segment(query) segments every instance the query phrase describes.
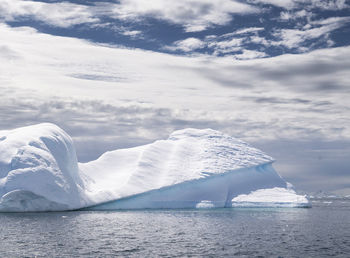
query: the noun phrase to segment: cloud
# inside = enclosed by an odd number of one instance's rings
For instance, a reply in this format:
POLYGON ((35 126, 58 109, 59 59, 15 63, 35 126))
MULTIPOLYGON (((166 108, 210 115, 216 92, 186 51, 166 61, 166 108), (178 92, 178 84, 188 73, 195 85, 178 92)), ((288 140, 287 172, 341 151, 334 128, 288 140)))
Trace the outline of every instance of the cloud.
POLYGON ((242 14, 255 13, 259 11, 257 8, 239 1, 231 0, 219 0, 215 1, 207 0, 182 0, 178 1, 166 0, 156 0, 151 3, 140 0, 121 0, 119 4, 114 7, 115 18, 127 20, 141 19, 147 17, 155 18, 183 26, 186 32, 191 32, 202 31, 212 26, 225 25, 229 23, 232 19, 232 14, 242 14))
POLYGON ((78 73, 74 74, 66 74, 69 76, 75 78, 86 80, 98 81, 111 82, 117 82, 126 81, 127 79, 122 77, 105 75, 106 74, 92 73, 78 73))
POLYGON ((267 54, 263 52, 250 50, 244 49, 242 52, 242 54, 238 54, 234 55, 235 58, 240 59, 246 60, 247 59, 254 59, 258 58, 267 57, 267 54))
POLYGON ((247 2, 254 3, 258 3, 274 5, 280 7, 282 7, 286 9, 291 9, 295 7, 298 0, 251 0, 247 2))
POLYGON ((6 45, 0 45, 0 60, 2 59, 7 61, 13 59, 17 59, 19 55, 18 53, 17 53, 8 46, 6 45))
MULTIPOLYGON (((210 53, 218 56, 229 55, 238 59, 246 59, 259 58, 284 53, 308 52, 314 49, 336 46, 342 41, 332 37, 335 31, 346 26, 349 22, 349 17, 334 17, 323 19, 318 18, 315 9, 336 10, 342 10, 349 7, 344 1, 292 0, 254 0, 245 2, 233 0, 222 0, 216 1, 204 0, 183 0, 179 1, 163 0, 152 1, 152 4, 139 0, 129 0, 102 2, 95 1, 84 4, 70 2, 46 1, 2 0, 0 4, 0 20, 7 22, 27 22, 39 21, 39 26, 43 23, 52 26, 71 29, 62 31, 71 35, 73 26, 86 24, 83 28, 79 27, 81 35, 97 41, 110 40, 123 44, 132 42, 133 46, 151 48, 166 52, 175 51, 182 54, 205 53, 210 53), (206 30, 213 27, 228 25, 238 15, 247 15, 247 21, 251 21, 254 15, 266 14, 268 11, 271 15, 274 25, 266 31, 260 24, 253 23, 250 27, 243 27, 230 32, 219 35, 205 35, 205 32, 199 33, 194 33, 189 37, 178 29, 182 28, 186 32, 197 32, 206 30), (163 33, 147 30, 148 26, 159 26, 174 30, 174 42, 164 46, 162 42, 168 42, 169 38, 163 41, 163 33), (281 12, 271 7, 267 8, 264 4, 270 4, 283 8, 281 12), (141 44, 137 40, 143 40, 146 44, 141 44), (95 36, 100 33, 105 36, 95 36), (104 33, 108 30, 108 37, 104 33), (121 37, 114 37, 115 33, 121 37)), ((343 15, 339 12, 335 15, 343 15)))
POLYGON ((270 44, 284 46, 290 49, 298 49, 303 52, 311 49, 308 47, 304 47, 304 43, 309 40, 318 39, 322 42, 326 42, 330 40, 329 33, 340 28, 344 26, 350 22, 350 17, 331 17, 331 18, 320 20, 312 21, 306 26, 302 29, 275 29, 274 36, 280 40, 270 41, 270 44))
POLYGON ((302 8, 306 9, 315 8, 327 10, 340 10, 345 9, 350 7, 347 3, 346 5, 346 0, 249 0, 248 3, 257 3, 275 5, 273 6, 281 7, 285 9, 292 10, 290 9, 302 8))
POLYGON ((245 45, 252 43, 256 43, 263 44, 265 39, 258 36, 257 33, 263 30, 263 28, 253 27, 246 28, 240 29, 233 32, 224 34, 219 36, 215 35, 211 35, 207 36, 202 40, 197 38, 191 37, 184 40, 176 41, 170 46, 165 46, 164 49, 171 51, 194 52, 206 48, 212 51, 213 55, 229 54, 233 57, 240 59, 249 59, 266 57, 268 55, 266 53, 259 51, 244 49, 245 45))
MULTIPOLYGON (((326 138, 350 137, 348 128, 338 132, 333 130, 331 120, 347 125, 345 118, 350 106, 343 100, 348 93, 350 62, 350 51, 348 47, 321 50, 301 55, 284 55, 279 57, 239 61, 228 57, 205 56, 189 57, 175 56, 147 51, 136 50, 97 45, 76 39, 52 36, 38 33, 28 28, 19 28, 15 29, 2 25, 0 29, 2 35, 6 37, 12 53, 16 53, 16 58, 9 62, 0 62, 0 83, 19 92, 31 91, 42 99, 51 99, 54 93, 55 98, 88 99, 116 106, 136 103, 144 103, 154 108, 167 109, 172 115, 182 121, 217 121, 211 124, 226 124, 221 121, 237 121, 243 115, 249 126, 245 127, 220 127, 222 130, 251 139, 255 137, 274 138, 276 134, 280 137, 296 137, 302 129, 306 138, 309 132, 326 138), (265 105, 263 115, 259 115, 256 111, 257 105, 265 105), (245 98, 249 92, 250 97, 254 91, 259 100, 245 98), (277 131, 274 125, 274 119, 281 121, 277 131), (183 101, 187 96, 191 96, 191 102, 183 101), (258 126, 250 126, 256 122, 258 126), (287 104, 285 99, 291 99, 287 104)), ((241 52, 255 57, 261 53, 241 52)))
POLYGON ((314 20, 309 23, 312 25, 337 25, 334 27, 343 26, 350 22, 350 16, 347 16, 343 17, 331 17, 324 19, 318 20, 314 20))
POLYGON ((138 38, 142 37, 142 33, 143 35, 142 31, 136 30, 126 30, 122 32, 123 35, 132 37, 133 38, 138 38))
POLYGON ((258 33, 264 30, 264 28, 258 27, 250 27, 237 30, 233 32, 214 37, 209 37, 206 39, 208 43, 208 47, 213 48, 213 55, 228 54, 237 59, 251 59, 260 58, 268 56, 265 52, 251 49, 245 49, 249 44, 270 45, 270 43, 264 38, 259 36, 258 33))
MULTIPOLYGON (((214 55, 230 55, 238 59, 249 59, 260 58, 268 56, 268 49, 284 47, 288 51, 307 52, 313 49, 323 47, 332 47, 334 43, 331 38, 331 33, 345 26, 350 23, 350 17, 332 17, 324 19, 311 20, 308 13, 303 13, 299 16, 305 15, 309 17, 305 26, 298 26, 294 28, 276 28, 272 30, 272 37, 261 36, 264 29, 259 27, 253 27, 243 28, 232 32, 219 35, 211 35, 207 36, 203 39, 195 38, 191 37, 184 40, 174 42, 172 45, 163 48, 170 51, 197 52, 204 48, 210 51, 214 55)), ((296 17, 289 17, 290 20, 296 17)))
POLYGON ((297 12, 284 11, 280 13, 280 18, 283 22, 284 21, 296 20, 300 18, 304 18, 311 19, 311 18, 314 14, 303 9, 304 10, 296 11, 297 12))
POLYGON ((180 50, 184 52, 191 52, 194 50, 201 49, 205 47, 206 45, 206 43, 196 38, 191 37, 183 40, 177 41, 174 42, 172 46, 167 46, 164 48, 168 50, 175 51, 180 50))
POLYGON ((346 0, 315 0, 310 2, 313 8, 318 8, 326 10, 340 10, 349 8, 349 6, 346 2, 346 0))
POLYGON ((233 35, 236 35, 250 33, 254 33, 259 31, 263 31, 265 29, 261 27, 250 27, 246 28, 240 29, 234 32, 233 31, 233 35))
MULTIPOLYGON (((329 47, 334 44, 330 36, 332 32, 347 25, 350 21, 350 17, 332 17, 324 19, 315 20, 311 20, 311 14, 302 11, 300 12, 294 13, 294 16, 284 14, 284 19, 297 19, 297 17, 307 17, 308 19, 305 26, 286 29, 276 28, 272 30, 272 38, 260 36, 258 33, 264 31, 264 28, 254 27, 243 28, 232 32, 221 35, 209 35, 203 40, 190 38, 201 43, 201 48, 205 46, 213 51, 213 55, 229 54, 239 59, 250 59, 266 57, 267 48, 277 47, 279 48, 283 47, 289 50, 296 50, 300 52, 307 52, 319 45, 325 47, 329 47), (255 44, 254 48, 247 49, 250 44, 255 44), (260 48, 260 51, 255 50, 260 48)), ((187 48, 185 52, 194 51, 200 48, 187 48)), ((167 48, 170 50, 172 49, 181 50, 181 48, 167 48)))
POLYGON ((183 0, 179 1, 163 0, 155 0, 151 3, 140 0, 122 0, 118 3, 102 2, 97 2, 92 5, 86 5, 63 2, 50 3, 35 1, 13 0, 3 0, 0 4, 0 18, 6 21, 12 21, 29 17, 36 20, 41 21, 53 26, 66 28, 77 24, 92 23, 99 24, 101 18, 105 17, 135 22, 147 18, 154 18, 178 25, 182 26, 186 32, 193 32, 206 30, 208 27, 226 25, 232 20, 232 14, 246 14, 259 12, 259 10, 253 6, 234 0, 219 0, 215 1, 205 0, 183 0))
POLYGON ((87 6, 69 3, 68 2, 54 3, 47 3, 35 1, 11 0, 2 0, 0 3, 0 20, 2 19, 6 21, 15 21, 22 18, 26 18, 30 17, 32 19, 44 22, 50 25, 65 28, 73 26, 78 24, 98 22, 99 20, 98 18, 93 16, 91 12, 87 6))
POLYGON ((233 37, 233 38, 226 40, 218 40, 212 41, 208 43, 208 46, 214 49, 214 54, 227 53, 240 51, 245 40, 245 38, 237 38, 233 37))
MULTIPOLYGON (((187 38, 187 39, 179 41, 174 42, 171 46, 165 46, 164 49, 174 52, 175 51, 180 51, 192 54, 194 51, 199 50, 205 48, 211 49, 213 51, 213 55, 230 54, 230 56, 236 59, 241 59, 241 60, 261 58, 269 56, 266 53, 259 51, 244 49, 244 44, 252 40, 244 38, 232 38, 228 40, 213 40, 207 37, 205 41, 195 38, 187 38)), ((257 38, 252 39, 256 40, 257 38)))

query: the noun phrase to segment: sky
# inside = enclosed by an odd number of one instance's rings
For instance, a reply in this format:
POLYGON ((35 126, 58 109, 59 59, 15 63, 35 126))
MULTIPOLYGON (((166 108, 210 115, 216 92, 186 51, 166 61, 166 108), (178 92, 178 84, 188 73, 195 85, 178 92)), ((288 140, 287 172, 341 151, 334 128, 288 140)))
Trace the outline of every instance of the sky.
POLYGON ((301 191, 314 192, 320 190, 342 194, 350 194, 350 70, 350 0, 177 0, 156 0, 148 1, 134 0, 106 1, 75 0, 70 1, 42 0, 0 0, 0 131, 43 122, 51 122, 60 126, 72 136, 76 146, 78 158, 81 162, 93 160, 106 151, 137 146, 166 138, 172 131, 189 127, 215 129, 246 141, 277 159, 274 165, 279 174, 301 191))

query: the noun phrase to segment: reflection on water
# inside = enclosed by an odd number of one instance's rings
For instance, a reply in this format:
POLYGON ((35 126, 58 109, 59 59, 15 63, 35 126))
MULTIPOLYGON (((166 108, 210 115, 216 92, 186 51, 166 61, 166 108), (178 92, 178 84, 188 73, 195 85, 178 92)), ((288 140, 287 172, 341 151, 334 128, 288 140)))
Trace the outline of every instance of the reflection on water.
POLYGON ((346 257, 350 252, 350 201, 334 201, 330 203, 321 202, 313 203, 313 209, 295 209, 291 208, 269 209, 250 208, 232 209, 186 210, 151 210, 108 212, 84 211, 74 212, 39 213, 15 214, 17 213, 0 214, 0 248, 1 256, 92 256, 156 256, 160 255, 169 256, 244 256, 248 257, 259 256, 300 256, 315 257, 335 255, 341 257, 346 257))

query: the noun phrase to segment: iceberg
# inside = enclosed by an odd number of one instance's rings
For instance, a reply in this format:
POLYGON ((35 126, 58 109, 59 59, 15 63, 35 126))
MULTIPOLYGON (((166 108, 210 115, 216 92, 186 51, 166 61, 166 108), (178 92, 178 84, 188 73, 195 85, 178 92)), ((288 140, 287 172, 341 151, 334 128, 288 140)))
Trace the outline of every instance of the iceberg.
POLYGON ((235 207, 240 203, 252 202, 257 206, 266 206, 266 202, 280 206, 282 194, 287 199, 290 207, 304 207, 309 205, 309 201, 303 196, 297 195, 288 183, 284 181, 272 167, 273 159, 261 151, 240 140, 211 129, 186 129, 173 132, 168 139, 137 147, 106 152, 96 160, 85 163, 78 163, 73 141, 67 133, 54 124, 46 123, 0 132, 0 212, 51 211, 74 210, 80 209, 99 210, 162 208, 202 208, 235 207), (275 189, 273 194, 260 191, 270 191, 267 189, 275 189), (261 196, 253 200, 253 196, 261 196))
POLYGON ((252 192, 248 194, 242 194, 237 196, 232 199, 232 207, 309 207, 311 206, 306 196, 302 195, 297 195, 295 191, 288 185, 288 189, 284 188, 277 187, 266 189, 260 189, 252 192))

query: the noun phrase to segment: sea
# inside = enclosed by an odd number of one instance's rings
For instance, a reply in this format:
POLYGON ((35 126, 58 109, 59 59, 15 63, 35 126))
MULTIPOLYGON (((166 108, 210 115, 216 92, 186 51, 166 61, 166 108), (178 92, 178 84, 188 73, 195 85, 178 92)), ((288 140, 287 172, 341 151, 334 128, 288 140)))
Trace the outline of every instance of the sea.
POLYGON ((37 213, 0 213, 0 257, 183 257, 340 257, 350 257, 350 199, 321 198, 312 200, 312 208, 245 208, 162 210, 104 211, 81 211, 37 213))

